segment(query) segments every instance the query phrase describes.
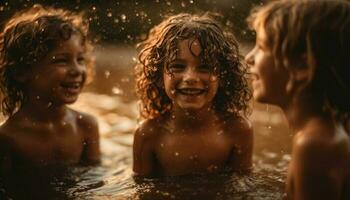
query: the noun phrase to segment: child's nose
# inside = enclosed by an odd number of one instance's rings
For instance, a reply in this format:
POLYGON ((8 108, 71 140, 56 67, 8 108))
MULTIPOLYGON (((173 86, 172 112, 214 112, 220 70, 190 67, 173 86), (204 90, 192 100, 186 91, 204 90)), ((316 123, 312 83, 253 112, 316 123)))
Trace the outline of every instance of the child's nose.
POLYGON ((69 74, 75 76, 82 75, 80 74, 85 74, 86 72, 86 68, 85 64, 81 64, 77 62, 74 62, 70 68, 69 69, 69 74))
POLYGON ((199 78, 195 69, 189 68, 185 71, 183 78, 183 81, 186 82, 192 83, 198 81, 199 78))
POLYGON ((250 53, 249 51, 245 57, 245 60, 247 64, 252 65, 254 64, 253 54, 253 50, 250 51, 250 53))

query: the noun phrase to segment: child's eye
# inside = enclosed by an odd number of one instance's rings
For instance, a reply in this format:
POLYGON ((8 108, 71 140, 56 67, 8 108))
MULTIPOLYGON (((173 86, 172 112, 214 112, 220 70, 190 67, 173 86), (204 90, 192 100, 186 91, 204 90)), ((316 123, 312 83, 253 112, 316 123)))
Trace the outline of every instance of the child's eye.
POLYGON ((84 64, 86 60, 85 61, 85 57, 81 56, 82 57, 78 57, 77 62, 78 60, 78 63, 84 64))
POLYGON ((65 64, 69 61, 65 58, 60 58, 53 56, 52 59, 52 63, 55 64, 65 64))
POLYGON ((178 72, 182 71, 185 67, 185 65, 181 64, 170 64, 169 67, 169 71, 172 72, 178 72))
POLYGON ((211 70, 211 68, 207 65, 199 65, 198 67, 198 71, 201 72, 210 72, 211 70))

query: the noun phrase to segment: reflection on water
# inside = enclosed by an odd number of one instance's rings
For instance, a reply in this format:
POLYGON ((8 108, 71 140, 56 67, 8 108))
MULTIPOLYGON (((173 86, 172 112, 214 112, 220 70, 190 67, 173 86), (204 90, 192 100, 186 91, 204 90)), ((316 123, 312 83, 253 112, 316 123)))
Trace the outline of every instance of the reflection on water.
MULTIPOLYGON (((25 176, 19 174, 17 178, 12 180, 12 190, 5 191, 0 185, 0 199, 41 199, 137 199, 141 200, 170 199, 199 199, 203 200, 210 199, 269 199, 282 199, 284 195, 284 182, 287 166, 290 159, 290 143, 291 137, 280 111, 274 107, 253 103, 254 110, 251 119, 255 133, 254 156, 254 171, 248 175, 241 175, 224 172, 217 174, 160 178, 139 178, 133 176, 132 167, 132 133, 136 126, 137 105, 130 91, 133 86, 130 82, 126 88, 117 87, 124 92, 113 93, 113 89, 120 83, 110 84, 103 73, 96 73, 102 75, 95 80, 105 91, 110 90, 110 94, 99 94, 94 90, 94 86, 90 86, 86 91, 72 107, 94 115, 98 118, 101 134, 102 161, 101 165, 90 167, 75 167, 69 170, 59 170, 49 177, 44 171, 31 172, 25 176)), ((108 70, 113 80, 122 81, 131 72, 130 67, 112 67, 108 70), (120 72, 124 70, 130 72, 120 72)), ((128 80, 133 80, 130 76, 128 80)))

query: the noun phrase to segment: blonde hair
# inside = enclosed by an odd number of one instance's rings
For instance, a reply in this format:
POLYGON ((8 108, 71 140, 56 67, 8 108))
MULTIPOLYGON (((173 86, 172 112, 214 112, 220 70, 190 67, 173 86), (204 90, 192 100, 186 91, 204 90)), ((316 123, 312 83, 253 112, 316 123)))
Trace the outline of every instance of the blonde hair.
POLYGON ((287 68, 299 67, 300 68, 308 68, 312 73, 308 81, 308 85, 303 90, 303 95, 311 97, 320 101, 320 105, 324 111, 335 113, 338 115, 348 115, 350 112, 350 2, 333 0, 282 0, 280 1, 273 1, 262 7, 254 10, 248 19, 249 26, 257 31, 264 31, 267 37, 267 45, 271 50, 274 57, 276 66, 283 66, 287 68))

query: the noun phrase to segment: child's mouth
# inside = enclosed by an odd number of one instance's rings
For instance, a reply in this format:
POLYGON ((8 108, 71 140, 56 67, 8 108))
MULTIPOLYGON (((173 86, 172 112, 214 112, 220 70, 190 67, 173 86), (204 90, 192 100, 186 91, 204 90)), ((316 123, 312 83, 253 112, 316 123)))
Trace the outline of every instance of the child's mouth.
POLYGON ((60 86, 69 93, 79 93, 81 88, 82 84, 81 82, 63 82, 60 86))
POLYGON ((248 78, 251 80, 255 80, 259 79, 257 74, 256 73, 250 72, 248 78))
POLYGON ((183 95, 188 95, 192 96, 199 95, 203 94, 205 91, 204 89, 190 88, 185 88, 181 89, 177 89, 178 93, 182 94, 183 95))

